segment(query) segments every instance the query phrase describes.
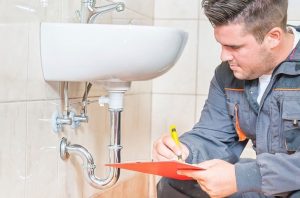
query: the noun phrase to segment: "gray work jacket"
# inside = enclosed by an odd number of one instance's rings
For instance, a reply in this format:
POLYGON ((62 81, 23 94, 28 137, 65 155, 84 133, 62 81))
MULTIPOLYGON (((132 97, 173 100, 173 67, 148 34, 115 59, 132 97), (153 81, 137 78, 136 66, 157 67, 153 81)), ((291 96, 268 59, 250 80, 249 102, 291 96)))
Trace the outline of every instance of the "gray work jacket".
POLYGON ((192 130, 182 135, 179 140, 188 147, 190 154, 186 161, 190 163, 198 163, 205 160, 214 159, 222 159, 235 164, 235 169, 237 182, 238 192, 261 192, 267 195, 272 195, 296 190, 300 190, 300 79, 300 41, 296 47, 286 60, 276 67, 273 72, 271 80, 261 100, 260 106, 256 101, 258 94, 258 80, 245 81, 236 79, 229 67, 228 63, 225 62, 218 66, 210 85, 209 94, 203 109, 199 122, 194 126, 192 130), (253 141, 253 147, 257 155, 256 159, 251 160, 245 163, 239 162, 239 157, 249 139, 253 141), (247 139, 241 142, 236 131, 240 130, 246 135, 247 139))

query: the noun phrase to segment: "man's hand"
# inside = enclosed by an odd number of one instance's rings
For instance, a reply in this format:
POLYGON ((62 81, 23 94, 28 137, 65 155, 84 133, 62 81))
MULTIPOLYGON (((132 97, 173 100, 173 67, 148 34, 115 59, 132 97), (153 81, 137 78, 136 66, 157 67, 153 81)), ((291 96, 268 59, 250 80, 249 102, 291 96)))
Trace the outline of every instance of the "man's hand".
POLYGON ((219 198, 226 197, 237 192, 237 186, 236 181, 235 170, 234 165, 222 160, 215 159, 213 160, 208 160, 197 165, 204 169, 199 171, 185 170, 178 171, 178 174, 185 175, 194 178, 198 182, 201 187, 210 197, 215 198, 219 198))
POLYGON ((183 144, 180 144, 180 146, 177 146, 171 136, 172 135, 165 135, 163 136, 154 142, 153 147, 152 156, 154 161, 161 161, 172 160, 177 159, 177 156, 182 155, 182 159, 184 160, 188 157, 189 153, 189 151, 187 147, 183 144))

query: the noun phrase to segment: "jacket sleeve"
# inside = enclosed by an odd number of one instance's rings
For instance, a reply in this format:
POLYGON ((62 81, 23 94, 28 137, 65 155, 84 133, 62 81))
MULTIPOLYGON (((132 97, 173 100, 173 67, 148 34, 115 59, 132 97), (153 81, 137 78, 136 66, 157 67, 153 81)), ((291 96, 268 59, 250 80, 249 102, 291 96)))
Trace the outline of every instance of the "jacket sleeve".
POLYGON ((299 151, 291 155, 283 153, 269 154, 271 153, 264 153, 257 155, 257 158, 250 161, 246 163, 239 162, 235 164, 235 168, 237 180, 238 190, 240 192, 260 192, 268 196, 271 195, 276 195, 293 191, 300 189, 300 180, 295 178, 300 175, 300 153, 299 151))
POLYGON ((206 160, 215 159, 221 159, 234 164, 235 162, 235 168, 238 190, 240 192, 247 192, 252 191, 261 192, 262 178, 257 160, 240 161, 239 158, 247 142, 248 141, 239 142, 232 119, 228 112, 226 104, 226 97, 223 89, 216 77, 220 75, 215 75, 211 82, 208 97, 203 108, 199 122, 195 124, 191 131, 187 132, 180 137, 180 141, 188 147, 190 153, 186 161, 189 163, 199 163, 206 160))
POLYGON ((232 119, 228 112, 226 105, 226 99, 224 91, 219 84, 217 80, 215 75, 212 80, 210 86, 208 97, 203 108, 199 122, 195 124, 191 131, 187 132, 180 137, 180 141, 188 147, 190 153, 186 161, 189 163, 198 163, 206 160, 213 159, 222 159, 231 163, 236 163, 247 142, 248 141, 240 142, 239 143, 232 120, 232 119))
POLYGON ((247 141, 239 142, 236 133, 232 119, 228 112, 226 105, 226 97, 222 88, 219 84, 215 75, 211 82, 208 97, 203 108, 199 122, 193 127, 191 131, 187 132, 180 137, 180 141, 187 146, 190 152, 186 162, 191 163, 197 163, 211 159, 221 159, 235 164, 235 168, 238 192, 259 192, 268 196, 271 195, 275 195, 300 189, 300 180, 295 179, 300 173, 300 150, 291 155, 283 153, 278 153, 274 154, 266 153, 259 154, 256 159, 252 159, 247 161, 239 159, 240 155, 244 148, 247 141))
POLYGON ((290 155, 283 153, 275 153, 277 154, 264 153, 257 156, 257 162, 259 166, 262 179, 262 191, 267 195, 276 194, 284 192, 292 191, 300 189, 300 180, 296 179, 300 174, 300 151, 290 155))

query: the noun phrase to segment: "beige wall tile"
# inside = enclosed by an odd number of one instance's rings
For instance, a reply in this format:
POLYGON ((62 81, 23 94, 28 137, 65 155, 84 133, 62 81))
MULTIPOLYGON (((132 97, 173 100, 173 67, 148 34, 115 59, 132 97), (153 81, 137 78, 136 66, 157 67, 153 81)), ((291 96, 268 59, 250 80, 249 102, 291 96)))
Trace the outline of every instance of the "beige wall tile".
POLYGON ((207 99, 207 95, 197 95, 197 102, 196 100, 197 105, 196 112, 195 123, 199 121, 201 114, 203 108, 206 100, 207 99))
POLYGON ((204 13, 204 10, 201 5, 201 0, 200 0, 199 11, 199 20, 207 20, 207 18, 204 13))
POLYGON ((144 17, 134 18, 130 18, 130 16, 128 16, 128 18, 123 19, 123 18, 121 19, 117 18, 113 18, 111 23, 113 24, 120 25, 138 25, 153 26, 153 20, 149 18, 144 17))
MULTIPOLYGON (((289 0, 288 3, 289 3, 288 12, 288 19, 291 20, 295 20, 299 21, 300 19, 300 11, 299 13, 300 1, 298 0, 289 0)), ((297 24, 300 25, 300 23, 297 24)))
POLYGON ((149 194, 148 198, 157 198, 157 192, 156 188, 157 184, 159 181, 161 177, 159 176, 154 175, 150 175, 149 178, 149 194))
POLYGON ((187 44, 184 49, 183 53, 176 64, 166 73, 160 77, 153 80, 153 92, 158 93, 166 93, 195 94, 196 87, 197 55, 197 27, 198 25, 196 20, 185 21, 183 20, 174 20, 170 21, 166 20, 156 20, 155 23, 156 26, 164 26, 178 28, 188 32, 189 36, 187 44))
POLYGON ((298 21, 289 20, 287 23, 290 25, 295 25, 296 26, 300 25, 300 20, 298 21))
POLYGON ((26 91, 27 73, 28 51, 28 25, 24 24, 0 24, 0 52, 1 56, 0 61, 0 101, 11 101, 26 100, 26 91))
POLYGON ((30 100, 54 99, 58 99, 60 97, 59 84, 58 82, 45 81, 43 75, 41 63, 40 48, 40 23, 30 23, 29 26, 29 52, 28 57, 29 55, 28 64, 28 73, 27 90, 28 94, 27 99, 30 100))
POLYGON ((149 179, 148 175, 140 173, 135 173, 133 176, 125 180, 118 183, 117 185, 110 189, 106 190, 103 192, 95 194, 89 197, 90 198, 147 198, 148 196, 148 183, 149 179))
POLYGON ((10 1, 6 0, 1 2, 0 11, 0 22, 3 23, 26 23, 30 21, 37 20, 38 18, 36 5, 31 1, 21 1, 23 0, 10 1))
POLYGON ((25 172, 25 168, 26 136, 26 103, 0 103, 0 107, 1 133, 0 143, 1 147, 0 152, 0 184, 1 186, 0 197, 11 198, 20 197, 24 197, 25 189, 25 181, 26 177, 25 172))
MULTIPOLYGON (((125 11, 119 13, 115 12, 113 14, 114 17, 119 18, 128 18, 130 15, 135 14, 141 15, 149 18, 153 18, 154 12, 154 0, 145 0, 141 1, 133 0, 112 0, 115 2, 124 2, 126 7, 125 11)), ((139 18, 138 16, 137 18, 139 18)))
POLYGON ((59 182, 58 177, 58 145, 60 137, 56 134, 51 131, 51 117, 52 113, 57 107, 58 102, 50 101, 44 102, 28 102, 27 106, 28 106, 27 136, 26 161, 26 193, 25 197, 31 198, 48 197, 58 197, 59 192, 57 191, 59 182))
POLYGON ((61 0, 44 1, 28 0, 30 1, 20 0, 17 0, 13 1, 7 1, 3 2, 3 7, 1 6, 3 12, 0 15, 0 22, 11 23, 22 23, 42 21, 50 21, 55 22, 60 21, 61 17, 61 0))
POLYGON ((122 161, 151 160, 150 151, 151 141, 150 143, 151 135, 151 103, 152 101, 151 94, 138 94, 136 95, 129 95, 125 97, 124 111, 122 117, 122 126, 123 134, 121 132, 123 149, 122 150, 122 161))
MULTIPOLYGON (((288 9, 288 19, 291 20, 300 20, 300 16, 299 11, 298 9, 300 5, 300 1, 298 0, 288 0, 289 4, 288 9)), ((204 12, 201 6, 201 3, 199 6, 200 11, 199 18, 203 20, 203 19, 207 20, 207 18, 204 14, 204 12)), ((200 0, 200 4, 201 2, 203 0, 200 0)))
POLYGON ((216 41, 214 37, 213 29, 208 21, 204 21, 200 20, 199 23, 199 39, 198 60, 198 65, 197 90, 197 94, 206 94, 208 93, 209 85, 214 73, 214 71, 217 66, 221 62, 220 57, 220 46, 216 41))
MULTIPOLYGON (((134 198, 144 198, 148 197, 148 174, 136 173, 134 177, 132 179, 128 179, 123 185, 122 195, 124 193, 123 197, 134 198)), ((120 193, 118 197, 117 195, 116 198, 120 197, 120 193)))
POLYGON ((43 5, 42 6, 41 2, 38 8, 38 9, 41 14, 40 15, 40 20, 44 22, 61 22, 62 18, 62 1, 60 0, 53 0, 51 1, 47 1, 47 4, 43 5))
POLYGON ((171 124, 175 124, 180 135, 181 134, 190 130, 194 124, 194 119, 196 110, 195 107, 195 96, 191 95, 180 95, 172 94, 174 95, 162 94, 153 94, 152 97, 152 142, 158 138, 163 134, 169 133, 169 128, 171 124))
POLYGON ((62 21, 65 22, 79 22, 79 19, 76 13, 77 9, 78 10, 80 11, 81 5, 81 1, 75 1, 65 0, 61 0, 62 10, 62 21))
MULTIPOLYGON (((80 99, 78 100, 79 102, 82 98, 85 92, 85 82, 69 82, 68 85, 69 93, 69 97, 72 98, 76 98, 80 99)), ((92 87, 90 89, 88 96, 91 97, 95 97, 102 96, 107 94, 107 92, 104 88, 104 87, 98 84, 92 83, 92 87)), ((60 83, 61 90, 61 94, 63 94, 64 86, 65 86, 64 83, 60 83)), ((97 99, 96 97, 95 99, 97 99)))
POLYGON ((131 83, 131 87, 130 88, 126 93, 126 95, 135 94, 139 94, 137 93, 141 94, 150 93, 152 92, 152 80, 147 80, 149 81, 134 81, 131 83))
POLYGON ((198 17, 199 4, 199 0, 191 0, 187 1, 177 0, 155 0, 155 10, 154 8, 155 13, 154 15, 156 19, 197 19, 198 17))
POLYGON ((58 164, 59 169, 58 174, 59 185, 56 191, 60 192, 59 193, 58 197, 61 198, 83 198, 83 188, 86 182, 85 183, 84 177, 81 166, 80 167, 81 163, 80 159, 74 159, 74 157, 69 158, 71 159, 65 160, 65 161, 60 158, 58 160, 58 164))

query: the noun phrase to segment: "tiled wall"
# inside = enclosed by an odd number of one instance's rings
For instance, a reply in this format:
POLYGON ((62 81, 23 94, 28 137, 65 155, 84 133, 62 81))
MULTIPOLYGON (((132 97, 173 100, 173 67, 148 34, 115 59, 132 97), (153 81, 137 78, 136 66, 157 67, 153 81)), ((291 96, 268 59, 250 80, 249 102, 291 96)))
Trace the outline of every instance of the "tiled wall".
POLYGON ((152 107, 153 111, 152 118, 152 139, 154 140, 163 133, 168 133, 169 124, 176 124, 180 133, 190 130, 194 123, 198 120, 202 106, 207 95, 210 78, 211 78, 215 67, 219 61, 218 59, 220 50, 219 46, 215 43, 212 32, 212 28, 208 22, 201 13, 200 0, 191 0, 187 1, 173 0, 155 0, 155 25, 160 26, 168 26, 182 29, 189 33, 189 39, 181 58, 177 64, 166 74, 154 80, 153 81, 152 107))
MULTIPOLYGON (((1 136, 0 141, 0 197, 11 198, 54 198, 80 198, 95 197, 102 191, 92 188, 84 179, 81 164, 81 159, 73 156, 67 161, 61 160, 59 156, 59 142, 62 137, 67 137, 70 142, 85 146, 93 156, 97 166, 96 175, 101 178, 105 178, 107 169, 102 165, 107 162, 107 146, 109 142, 109 117, 107 108, 100 107, 96 102, 88 106, 89 123, 75 130, 67 126, 62 133, 56 134, 51 130, 51 115, 56 110, 61 110, 63 102, 62 97, 62 85, 57 82, 45 82, 42 75, 40 55, 40 22, 76 22, 75 10, 80 8, 80 0, 1 0, 0 5, 0 131, 1 136)), ((125 108, 122 114, 122 160, 150 159, 151 89, 151 81, 133 83, 132 88, 125 96, 125 108)), ((123 13, 109 14, 100 18, 97 22, 102 23, 142 24, 153 25, 154 0, 125 0, 126 9, 123 13)), ((70 83, 70 92, 71 102, 80 101, 83 94, 84 83, 70 83)), ((93 85, 90 95, 92 100, 105 93, 101 87, 93 85)), ((120 183, 131 178, 135 178, 133 173, 121 171, 120 183)), ((73 104, 72 106, 79 111, 80 105, 73 104)), ((112 2, 100 0, 102 5, 112 2)), ((147 182, 143 176, 142 181, 147 182)))

